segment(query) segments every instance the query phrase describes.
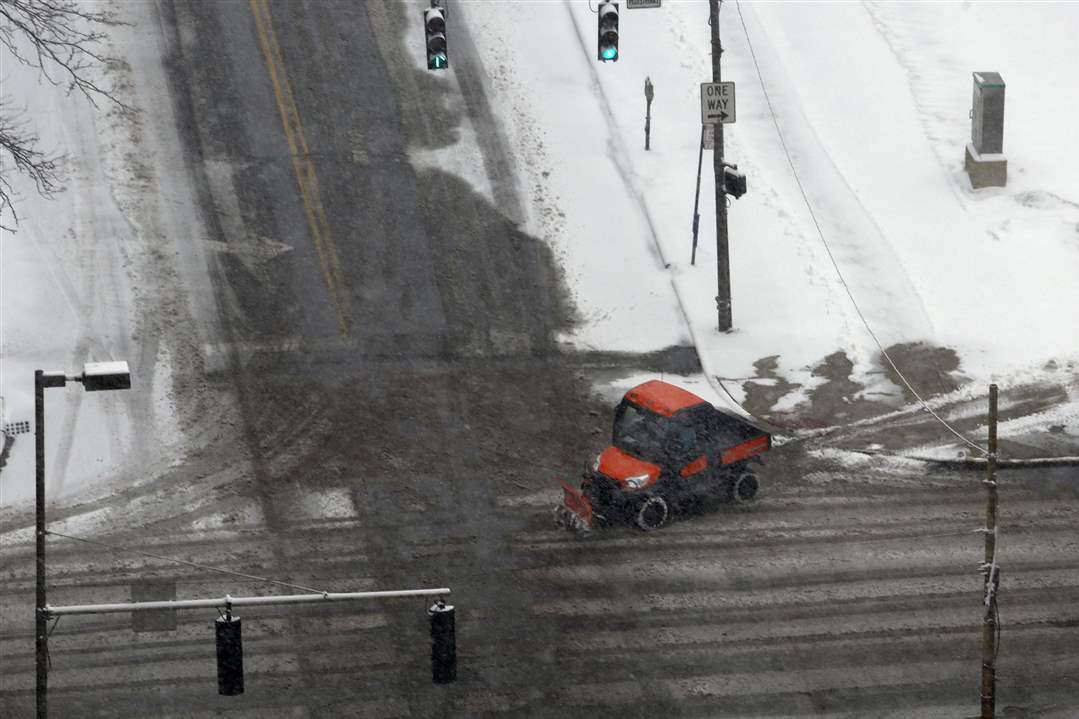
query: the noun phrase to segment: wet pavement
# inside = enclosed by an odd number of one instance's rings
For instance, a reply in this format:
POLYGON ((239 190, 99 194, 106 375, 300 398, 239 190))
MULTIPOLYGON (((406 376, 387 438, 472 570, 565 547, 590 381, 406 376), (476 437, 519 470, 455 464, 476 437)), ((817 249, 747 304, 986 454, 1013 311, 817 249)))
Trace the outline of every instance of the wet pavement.
MULTIPOLYGON (((209 616, 182 612, 176 633, 134 634, 124 616, 64 620, 52 640, 54 717, 158 716, 379 717, 883 716, 900 708, 910 716, 962 716, 976 708, 979 638, 980 479, 969 473, 814 453, 821 447, 874 444, 898 448, 939 440, 940 429, 896 394, 869 396, 841 351, 821 359, 804 407, 776 413, 775 404, 796 387, 775 376, 776 358, 763 358, 747 387, 747 407, 774 421, 827 427, 899 412, 822 442, 776 448, 767 459, 760 502, 684 518, 655 534, 621 528, 582 537, 555 529, 549 513, 559 496, 553 477, 572 479, 606 445, 611 407, 594 394, 594 383, 618 374, 699 369, 686 347, 645 356, 561 353, 551 338, 574 322, 574 311, 548 248, 519 228, 508 153, 488 134, 483 149, 496 203, 451 174, 412 166, 409 147, 442 147, 455 141, 453 111, 425 121, 427 102, 453 104, 404 58, 402 5, 371 3, 164 3, 164 29, 177 37, 171 76, 191 175, 217 243, 265 235, 293 248, 254 267, 226 253, 210 264, 221 331, 207 384, 239 403, 234 445, 215 444, 205 463, 170 468, 155 482, 56 515, 77 527, 79 516, 141 506, 139 520, 96 529, 107 540, 333 591, 450 586, 458 609, 458 682, 432 686, 424 601, 245 612, 246 694, 217 697, 209 616), (291 89, 267 72, 285 67, 291 89)), ((1066 473, 1046 471, 1001 486, 1007 605, 999 671, 1001 704, 1028 711, 1078 702, 1079 500, 1066 473)), ((113 564, 69 544, 56 546, 50 571, 53 602, 123 601, 136 577, 174 577, 180 597, 270 592, 269 588, 141 558, 113 564)), ((32 637, 23 627, 32 584, 31 550, 24 538, 5 560, 2 703, 24 713, 31 707, 32 637)), ((929 393, 956 393, 961 371, 949 350, 919 345, 890 348, 929 393)), ((1064 389, 1010 389, 1004 421, 1060 404, 1064 389)), ((470 119, 485 122, 482 71, 464 52, 457 67, 470 119)), ((974 395, 949 404, 956 426, 975 433, 985 422, 974 395)))

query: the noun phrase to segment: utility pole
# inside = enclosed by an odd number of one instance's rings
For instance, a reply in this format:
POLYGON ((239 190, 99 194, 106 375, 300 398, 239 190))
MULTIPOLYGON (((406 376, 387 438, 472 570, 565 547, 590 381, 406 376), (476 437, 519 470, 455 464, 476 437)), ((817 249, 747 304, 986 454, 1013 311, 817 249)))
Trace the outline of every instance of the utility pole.
MULTIPOLYGON (((724 150, 723 123, 715 123, 715 149, 713 155, 713 163, 715 183, 717 238, 717 294, 718 328, 720 332, 729 332, 732 328, 732 317, 726 197, 726 193, 723 181, 724 175, 724 150)), ((709 0, 712 56, 713 83, 721 83, 720 61, 723 50, 720 42, 719 31, 719 10, 720 0, 709 0)))
POLYGON ((984 615, 982 627, 981 715, 981 719, 995 719, 995 675, 997 591, 999 587, 999 568, 996 561, 997 493, 996 472, 997 450, 997 423, 998 417, 997 402, 998 388, 996 384, 990 384, 989 409, 987 475, 984 483, 987 489, 987 505, 986 509, 984 575, 984 615))

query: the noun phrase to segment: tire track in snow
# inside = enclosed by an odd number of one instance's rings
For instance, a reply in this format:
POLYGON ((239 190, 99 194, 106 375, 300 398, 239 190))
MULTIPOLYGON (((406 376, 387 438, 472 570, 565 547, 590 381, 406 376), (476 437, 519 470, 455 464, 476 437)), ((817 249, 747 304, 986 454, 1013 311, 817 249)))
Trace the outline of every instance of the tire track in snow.
POLYGON ((879 334, 889 339, 884 344, 922 339, 932 339, 935 334, 932 320, 917 288, 881 226, 835 161, 806 111, 803 100, 782 56, 755 7, 745 6, 743 10, 768 92, 777 111, 777 120, 792 150, 791 160, 798 169, 802 182, 841 265, 849 273, 850 267, 858 267, 860 272, 847 278, 879 334), (888 308, 887 315, 866 310, 866 298, 883 294, 893 299, 880 303, 888 308), (880 329, 900 325, 900 335, 888 335, 880 329), (863 248, 871 243, 872 251, 863 248))
POLYGON ((643 193, 634 180, 634 173, 624 158, 630 157, 630 153, 617 129, 614 113, 604 90, 595 66, 592 62, 586 39, 591 36, 579 25, 570 0, 563 0, 564 7, 577 31, 576 36, 589 73, 591 77, 596 97, 601 101, 601 111, 607 120, 608 130, 608 156, 623 182, 630 196, 634 198, 642 216, 647 225, 652 246, 658 256, 661 271, 668 268, 672 265, 667 259, 659 242, 655 223, 644 197, 643 193))

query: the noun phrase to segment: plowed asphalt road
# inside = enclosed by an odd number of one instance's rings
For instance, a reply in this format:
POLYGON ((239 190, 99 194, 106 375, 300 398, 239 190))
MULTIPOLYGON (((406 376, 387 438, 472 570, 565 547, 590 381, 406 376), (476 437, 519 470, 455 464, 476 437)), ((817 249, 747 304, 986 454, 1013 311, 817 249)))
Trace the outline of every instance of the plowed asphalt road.
MULTIPOLYGON (((211 613, 180 612, 175 632, 133 633, 126 615, 66 618, 53 634, 50 706, 53 717, 741 717, 745 716, 960 717, 977 715, 979 681, 982 490, 978 475, 929 472, 919 465, 839 467, 790 447, 771 453, 759 503, 684 519, 654 534, 619 528, 582 538, 553 528, 554 474, 571 477, 605 445, 611 410, 590 392, 591 380, 604 373, 693 369, 692 353, 678 348, 646 358, 559 353, 551 337, 570 323, 572 310, 548 249, 514 223, 521 207, 463 23, 455 25, 455 63, 470 119, 479 129, 498 208, 451 174, 413 168, 405 149, 451 143, 453 128, 426 121, 423 109, 438 92, 406 56, 402 5, 373 2, 175 2, 158 5, 169 47, 170 82, 190 174, 216 242, 268 236, 293 248, 256 267, 224 253, 209 265, 221 328, 205 383, 239 402, 238 442, 101 504, 145 509, 138 523, 99 528, 98 539, 334 591, 450 586, 458 609, 459 680, 448 687, 431 684, 424 600, 314 608, 252 608, 244 613, 246 694, 217 696, 211 613)), ((1004 473, 1001 487, 1002 575, 998 710, 1002 716, 1079 716, 1079 497, 1036 476, 1004 473)), ((142 557, 118 560, 70 542, 50 541, 50 601, 56 604, 127 600, 133 578, 175 577, 179 597, 270 593, 276 589, 142 557)), ((3 551, 0 715, 31 716, 33 704, 33 547, 26 534, 3 551)))

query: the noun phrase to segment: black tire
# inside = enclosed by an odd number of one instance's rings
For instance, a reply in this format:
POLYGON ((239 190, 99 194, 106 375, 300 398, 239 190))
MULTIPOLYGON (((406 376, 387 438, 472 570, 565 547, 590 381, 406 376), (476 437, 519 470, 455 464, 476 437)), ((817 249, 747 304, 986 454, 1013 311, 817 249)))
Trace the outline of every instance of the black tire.
POLYGON ((642 530, 649 531, 661 528, 666 523, 669 516, 669 508, 667 502, 661 497, 652 494, 640 506, 635 516, 635 523, 642 530))
POLYGON ((731 480, 729 492, 729 497, 732 502, 737 503, 746 503, 752 501, 756 496, 759 489, 759 481, 756 475, 753 471, 747 469, 742 471, 731 480))

